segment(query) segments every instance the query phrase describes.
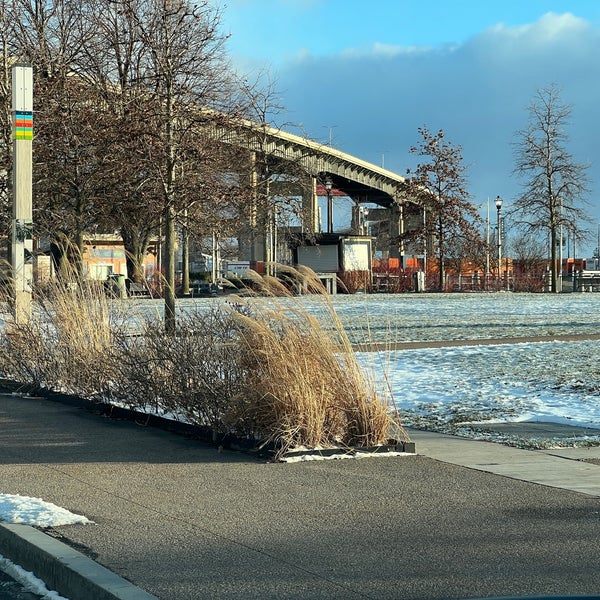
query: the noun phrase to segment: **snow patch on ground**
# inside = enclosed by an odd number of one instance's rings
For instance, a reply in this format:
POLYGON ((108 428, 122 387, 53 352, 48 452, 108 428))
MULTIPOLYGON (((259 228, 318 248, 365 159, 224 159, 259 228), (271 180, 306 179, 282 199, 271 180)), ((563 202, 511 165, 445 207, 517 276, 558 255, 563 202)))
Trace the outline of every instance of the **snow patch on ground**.
POLYGON ((45 528, 64 525, 83 524, 91 524, 93 522, 83 516, 75 514, 63 508, 41 499, 24 496, 7 494, 0 494, 0 521, 17 524, 23 524, 45 528))
POLYGON ((396 452, 356 452, 351 454, 347 453, 342 453, 329 455, 311 454, 301 454, 293 456, 285 456, 279 460, 280 462, 291 463, 325 460, 357 459, 387 457, 393 457, 414 456, 414 453, 396 452))
MULTIPOLYGON (((39 498, 8 494, 0 494, 0 522, 28 525, 45 528, 64 525, 83 524, 92 524, 92 521, 83 516, 75 514, 63 508, 39 498)), ((13 563, 0 554, 0 569, 14 579, 29 592, 39 595, 44 600, 67 600, 55 592, 47 589, 43 581, 39 579, 32 573, 13 563)))

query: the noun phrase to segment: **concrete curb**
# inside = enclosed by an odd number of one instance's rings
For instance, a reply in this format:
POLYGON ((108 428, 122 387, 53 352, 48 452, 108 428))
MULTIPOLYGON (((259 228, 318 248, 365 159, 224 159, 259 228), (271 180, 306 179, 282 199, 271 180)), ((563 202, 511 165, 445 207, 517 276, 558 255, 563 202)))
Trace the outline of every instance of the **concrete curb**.
POLYGON ((17 524, 0 523, 0 554, 27 570, 43 581, 48 588, 71 600, 158 600, 156 597, 144 591, 61 542, 30 526, 17 524))

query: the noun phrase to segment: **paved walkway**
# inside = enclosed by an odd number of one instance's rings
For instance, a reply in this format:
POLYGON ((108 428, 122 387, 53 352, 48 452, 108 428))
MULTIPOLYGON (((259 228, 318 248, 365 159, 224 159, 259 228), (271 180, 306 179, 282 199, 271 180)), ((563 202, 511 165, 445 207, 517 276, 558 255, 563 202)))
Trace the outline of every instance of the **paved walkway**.
MULTIPOLYGON (((600 497, 600 466, 586 461, 600 458, 600 447, 578 448, 566 448, 546 450, 524 450, 489 442, 475 441, 453 436, 414 430, 409 430, 411 439, 416 443, 417 453, 445 462, 515 479, 600 497)), ((526 430, 520 433, 526 436, 526 430)), ((522 424, 525 430, 527 424, 522 424)))
POLYGON ((411 431, 419 455, 270 465, 237 453, 220 451, 189 439, 127 422, 113 420, 49 401, 0 395, 0 492, 39 497, 92 519, 96 524, 60 527, 48 532, 161 600, 212 599, 436 599, 525 595, 596 594, 600 588, 600 501, 597 496, 599 466, 550 455, 422 432, 411 431))

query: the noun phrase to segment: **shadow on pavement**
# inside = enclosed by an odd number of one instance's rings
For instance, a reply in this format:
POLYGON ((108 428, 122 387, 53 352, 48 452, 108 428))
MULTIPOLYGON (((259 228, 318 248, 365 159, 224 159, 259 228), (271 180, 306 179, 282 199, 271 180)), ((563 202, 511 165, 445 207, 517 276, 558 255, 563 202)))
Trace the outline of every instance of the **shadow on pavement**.
POLYGON ((255 462, 255 458, 248 454, 232 452, 220 453, 216 447, 204 442, 128 421, 115 419, 90 412, 85 409, 69 407, 47 399, 23 397, 0 394, 0 464, 116 462, 154 463, 255 462), (135 435, 142 430, 146 433, 142 436, 135 435), (168 439, 169 445, 161 443, 168 439), (131 443, 133 434, 136 442, 131 443))

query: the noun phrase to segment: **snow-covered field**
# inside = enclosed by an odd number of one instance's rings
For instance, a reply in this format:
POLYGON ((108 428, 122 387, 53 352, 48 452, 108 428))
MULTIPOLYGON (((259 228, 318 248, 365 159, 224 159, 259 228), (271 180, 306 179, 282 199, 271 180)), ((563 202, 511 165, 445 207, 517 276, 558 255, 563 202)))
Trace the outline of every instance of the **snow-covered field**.
MULTIPOLYGON (((347 297, 336 298, 336 309, 342 320, 348 324, 355 340, 361 337, 361 320, 370 322, 371 339, 396 341, 473 340, 473 345, 367 353, 359 354, 360 362, 372 373, 375 380, 381 382, 386 372, 395 403, 406 424, 455 432, 464 422, 549 421, 598 429, 598 435, 585 438, 586 443, 600 442, 600 341, 509 343, 497 345, 477 345, 477 339, 600 333, 600 294, 532 295, 504 294, 454 294, 450 295, 347 297)), ((469 427, 461 427, 460 434, 469 435, 469 427)))
POLYGON ((435 294, 369 295, 337 296, 332 300, 336 310, 354 342, 370 341, 386 342, 405 341, 468 340, 529 336, 600 333, 600 294, 523 294, 498 293, 494 294, 435 294))
MULTIPOLYGON (((481 426, 471 428, 463 426, 474 422, 549 421, 598 429, 598 434, 579 439, 577 443, 600 443, 600 341, 553 341, 511 344, 511 338, 576 335, 600 335, 600 294, 515 294, 501 293, 483 294, 338 295, 330 299, 352 342, 427 342, 453 340, 473 341, 473 345, 359 353, 359 360, 381 388, 389 391, 406 424, 480 437, 481 426), (508 341, 498 345, 477 345, 477 341, 490 338, 508 341)), ((298 299, 309 312, 316 315, 323 314, 323 298, 307 296, 298 299)), ((180 310, 201 310, 216 299, 181 301, 180 310)), ((328 326, 326 314, 323 323, 328 326)))
POLYGON ((548 342, 422 349, 359 354, 360 362, 374 373, 374 380, 380 381, 379 373, 386 371, 396 406, 401 410, 405 424, 448 430, 447 426, 473 422, 548 421, 600 429, 600 341, 580 342, 548 342))

